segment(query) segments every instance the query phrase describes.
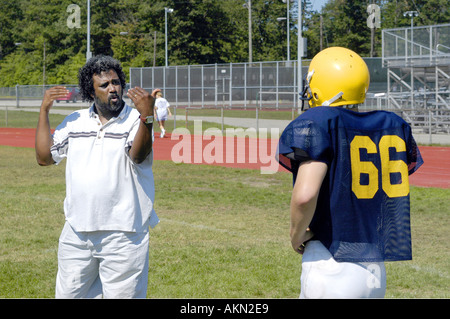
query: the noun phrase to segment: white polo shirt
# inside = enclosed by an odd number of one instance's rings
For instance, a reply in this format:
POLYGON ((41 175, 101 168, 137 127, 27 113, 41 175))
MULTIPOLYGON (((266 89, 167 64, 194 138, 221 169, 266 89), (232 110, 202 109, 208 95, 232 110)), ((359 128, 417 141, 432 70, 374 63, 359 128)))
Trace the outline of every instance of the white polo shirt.
POLYGON ((149 226, 153 228, 159 221, 153 207, 155 194, 152 168, 153 151, 142 164, 134 164, 128 153, 140 124, 139 112, 126 104, 118 117, 112 119, 103 125, 94 110, 94 106, 70 114, 56 129, 53 136, 54 143, 51 149, 53 159, 57 165, 62 159, 67 158, 66 169, 66 197, 64 203, 64 209, 66 220, 77 232, 104 231, 102 230, 133 232, 145 231, 149 226))

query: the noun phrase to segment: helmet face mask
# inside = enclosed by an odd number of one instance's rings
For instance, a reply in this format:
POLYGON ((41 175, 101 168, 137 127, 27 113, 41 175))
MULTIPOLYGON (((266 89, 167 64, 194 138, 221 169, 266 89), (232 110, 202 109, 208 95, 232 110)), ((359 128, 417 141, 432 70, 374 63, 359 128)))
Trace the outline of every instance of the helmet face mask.
POLYGON ((299 99, 302 101, 302 105, 301 109, 304 110, 305 110, 305 102, 309 102, 312 98, 312 95, 307 78, 307 76, 305 80, 304 78, 303 81, 302 86, 303 90, 300 94, 300 95, 299 99))
POLYGON ((326 106, 338 106, 353 105, 363 103, 370 83, 370 75, 366 63, 358 54, 351 50, 340 47, 330 47, 318 53, 311 62, 308 72, 304 81, 304 86, 300 98, 302 101, 302 110, 306 101, 308 101, 309 107, 326 106))

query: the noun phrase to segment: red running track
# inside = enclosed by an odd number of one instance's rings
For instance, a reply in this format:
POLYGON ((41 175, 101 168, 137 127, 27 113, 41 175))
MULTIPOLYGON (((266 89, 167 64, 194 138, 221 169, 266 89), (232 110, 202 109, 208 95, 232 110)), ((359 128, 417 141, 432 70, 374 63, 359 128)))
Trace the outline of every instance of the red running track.
MULTIPOLYGON (((162 139, 155 133, 154 154, 154 160, 172 160, 176 162, 182 162, 196 164, 207 164, 239 168, 258 169, 262 172, 286 171, 274 161, 273 155, 276 150, 277 140, 264 139, 240 138, 233 138, 225 137, 221 138, 192 135, 182 135, 177 137, 169 135, 162 139)), ((410 185, 427 187, 450 188, 450 147, 439 147, 419 146, 425 164, 417 172, 410 176, 410 185)), ((0 145, 6 145, 16 147, 34 148, 35 129, 0 128, 0 145)))

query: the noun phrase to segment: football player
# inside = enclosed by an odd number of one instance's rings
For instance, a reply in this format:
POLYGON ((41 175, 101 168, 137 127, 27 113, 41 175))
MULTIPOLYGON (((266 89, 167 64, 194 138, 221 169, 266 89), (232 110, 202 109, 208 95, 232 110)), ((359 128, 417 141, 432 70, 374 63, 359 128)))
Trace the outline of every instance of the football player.
POLYGON ((410 194, 408 177, 424 163, 409 126, 402 118, 391 112, 384 111, 358 112, 357 105, 364 102, 370 81, 368 68, 364 61, 357 53, 343 47, 332 47, 319 52, 311 61, 301 99, 308 103, 309 108, 289 124, 280 137, 277 154, 280 164, 292 172, 294 185, 290 204, 291 222, 290 234, 292 246, 297 253, 302 254, 301 298, 384 298, 386 287, 385 261, 408 260, 412 259, 410 223, 410 194))

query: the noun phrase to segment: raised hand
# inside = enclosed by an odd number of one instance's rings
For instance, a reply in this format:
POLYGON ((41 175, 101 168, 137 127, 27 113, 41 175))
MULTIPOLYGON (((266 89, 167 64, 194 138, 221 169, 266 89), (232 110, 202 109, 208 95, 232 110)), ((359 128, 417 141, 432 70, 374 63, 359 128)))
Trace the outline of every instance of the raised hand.
POLYGON ((53 104, 53 102, 59 98, 63 98, 69 94, 69 90, 65 89, 67 88, 63 86, 55 86, 45 91, 44 97, 41 106, 41 110, 46 111, 48 112, 51 108, 53 104))
POLYGON ((154 111, 154 107, 155 101, 154 97, 145 90, 139 87, 134 87, 136 88, 129 89, 127 93, 127 96, 132 100, 135 105, 136 108, 142 116, 149 116, 153 115, 154 111))

